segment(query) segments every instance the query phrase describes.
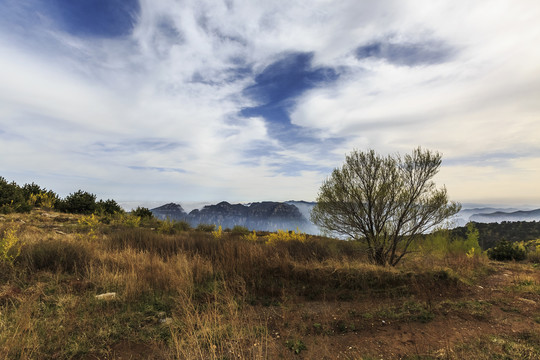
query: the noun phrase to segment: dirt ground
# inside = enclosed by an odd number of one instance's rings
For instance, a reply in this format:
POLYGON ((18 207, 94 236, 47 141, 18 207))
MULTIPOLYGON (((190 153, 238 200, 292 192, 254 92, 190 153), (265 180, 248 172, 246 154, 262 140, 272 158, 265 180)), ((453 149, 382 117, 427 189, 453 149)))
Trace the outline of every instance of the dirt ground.
POLYGON ((266 311, 273 339, 268 358, 301 359, 393 359, 420 358, 435 359, 460 358, 459 351, 472 356, 475 352, 460 348, 467 344, 474 344, 476 340, 488 338, 495 342, 504 337, 521 337, 540 333, 540 292, 520 288, 520 284, 540 284, 540 270, 509 265, 499 264, 499 271, 487 278, 482 285, 472 285, 450 297, 446 294, 437 299, 365 299, 361 301, 339 302, 320 302, 300 303, 266 311), (385 313, 384 309, 401 309, 405 302, 423 305, 427 314, 406 314, 385 313), (306 346, 296 354, 295 349, 284 351, 283 342, 287 339, 299 339, 306 346))
MULTIPOLYGON (((264 344, 257 343, 245 346, 262 347, 260 358, 272 359, 478 359, 483 353, 486 359, 522 359, 521 355, 513 356, 492 357, 488 352, 507 347, 506 339, 526 339, 532 335, 540 339, 540 293, 537 288, 540 283, 540 269, 514 264, 496 264, 498 270, 484 280, 482 284, 469 285, 452 294, 427 295, 422 298, 367 298, 344 301, 289 301, 271 306, 257 305, 249 308, 256 320, 269 331, 264 344)), ((160 359, 159 350, 154 346, 121 342, 113 347, 110 359, 160 359)), ((530 359, 540 359, 536 349, 525 358, 530 359)), ((222 359, 247 358, 232 354, 222 359)))

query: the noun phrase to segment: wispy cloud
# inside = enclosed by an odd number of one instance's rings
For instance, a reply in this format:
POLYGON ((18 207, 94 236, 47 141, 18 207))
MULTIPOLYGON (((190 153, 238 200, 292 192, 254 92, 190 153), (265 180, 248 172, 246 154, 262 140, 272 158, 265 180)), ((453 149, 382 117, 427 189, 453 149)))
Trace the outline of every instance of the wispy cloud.
POLYGON ((485 1, 457 5, 452 2, 366 1, 314 2, 288 1, 185 1, 163 0, 74 2, 6 0, 0 3, 0 170, 4 176, 22 183, 36 181, 63 194, 85 187, 103 197, 150 199, 220 200, 313 199, 321 182, 352 148, 374 148, 382 152, 409 151, 418 145, 443 151, 446 161, 438 180, 446 184, 453 198, 467 202, 476 192, 488 201, 491 193, 500 198, 502 185, 525 173, 528 180, 515 179, 521 186, 504 190, 507 200, 525 197, 526 182, 539 183, 540 171, 536 168, 540 107, 540 53, 536 45, 540 37, 540 7, 533 1, 492 3, 485 1), (464 183, 462 170, 474 177, 464 183))

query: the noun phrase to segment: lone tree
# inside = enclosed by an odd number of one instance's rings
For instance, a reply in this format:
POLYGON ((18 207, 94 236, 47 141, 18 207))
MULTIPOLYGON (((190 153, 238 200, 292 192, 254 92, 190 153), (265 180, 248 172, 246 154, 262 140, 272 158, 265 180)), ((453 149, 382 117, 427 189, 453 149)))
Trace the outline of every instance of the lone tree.
POLYGON ((372 150, 365 152, 354 151, 346 157, 345 164, 340 168, 336 168, 321 186, 316 204, 311 215, 312 221, 324 230, 346 236, 366 243, 369 258, 374 264, 395 266, 408 252, 409 245, 423 233, 433 228, 458 212, 461 208, 461 204, 448 201, 447 192, 444 187, 437 189, 432 179, 438 171, 441 164, 442 154, 419 148, 403 157, 399 155, 383 157, 372 150))

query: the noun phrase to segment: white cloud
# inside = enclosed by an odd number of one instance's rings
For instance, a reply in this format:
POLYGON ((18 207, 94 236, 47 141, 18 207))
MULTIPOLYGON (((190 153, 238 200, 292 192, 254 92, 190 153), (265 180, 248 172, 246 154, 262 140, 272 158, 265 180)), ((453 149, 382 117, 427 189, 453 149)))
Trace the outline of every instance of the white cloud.
POLYGON ((446 166, 438 177, 458 200, 488 199, 506 190, 505 198, 523 199, 540 177, 537 161, 540 105, 540 51, 536 45, 540 39, 540 8, 535 1, 478 1, 461 5, 453 2, 360 1, 203 1, 141 0, 141 12, 131 37, 104 40, 78 38, 60 31, 49 18, 44 20, 34 38, 24 44, 16 32, 0 26, 0 127, 0 170, 18 182, 47 181, 61 193, 87 187, 104 196, 126 199, 167 199, 206 200, 221 198, 236 201, 303 198, 313 200, 326 171, 341 164, 344 154, 355 148, 374 148, 382 152, 407 152, 419 145, 442 151, 451 165, 460 160, 467 164, 446 166), (242 107, 257 105, 241 91, 254 82, 253 75, 242 76, 234 71, 246 65, 258 73, 286 52, 314 52, 314 65, 340 69, 339 81, 304 93, 292 111, 292 122, 321 137, 321 143, 286 144, 271 137, 263 118, 246 119, 237 114, 242 107), (434 65, 404 66, 377 59, 356 60, 354 53, 359 46, 390 39, 398 43, 440 42, 454 52, 448 61, 434 65), (468 161, 503 153, 516 154, 510 165, 486 167, 468 161), (177 145, 163 148, 149 146, 147 141, 177 145), (66 177, 81 182, 72 186, 66 177), (341 136, 341 144, 328 140, 341 136))

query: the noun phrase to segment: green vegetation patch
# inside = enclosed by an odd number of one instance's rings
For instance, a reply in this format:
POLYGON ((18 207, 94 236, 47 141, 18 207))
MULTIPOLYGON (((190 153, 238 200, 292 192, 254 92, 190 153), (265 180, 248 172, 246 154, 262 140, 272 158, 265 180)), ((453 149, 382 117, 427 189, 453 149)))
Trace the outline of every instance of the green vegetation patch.
POLYGON ((406 301, 400 306, 381 309, 375 312, 375 316, 384 321, 417 322, 427 323, 434 319, 435 315, 427 305, 413 300, 406 301))
POLYGON ((469 315, 474 317, 478 319, 483 319, 487 317, 491 310, 492 304, 486 301, 478 300, 462 300, 458 301, 446 300, 437 305, 436 309, 445 315, 455 313, 462 315, 469 315))

